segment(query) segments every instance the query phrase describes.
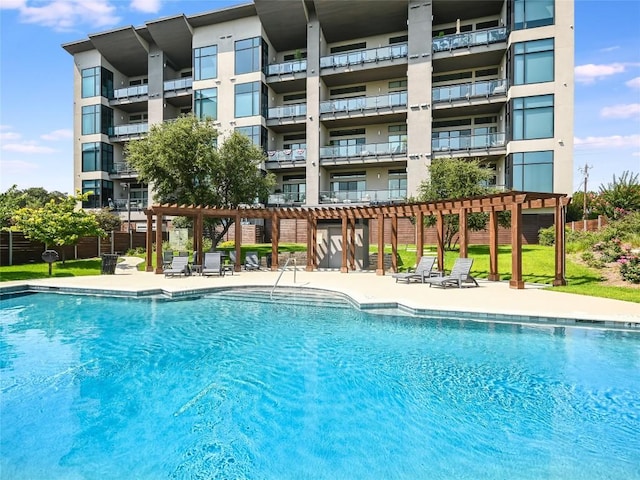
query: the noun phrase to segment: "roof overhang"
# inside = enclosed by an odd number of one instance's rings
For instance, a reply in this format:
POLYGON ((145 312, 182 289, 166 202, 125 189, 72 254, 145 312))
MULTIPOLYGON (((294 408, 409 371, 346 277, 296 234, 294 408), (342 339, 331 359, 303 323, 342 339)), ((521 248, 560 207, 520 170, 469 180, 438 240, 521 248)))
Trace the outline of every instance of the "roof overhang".
POLYGON ((290 0, 285 2, 281 0, 255 0, 255 7, 269 40, 276 50, 289 50, 297 48, 302 48, 306 49, 307 39, 306 33, 308 20, 308 13, 304 0, 290 0))
POLYGON ((145 23, 152 39, 165 54, 176 70, 190 67, 192 62, 191 56, 192 42, 192 29, 184 15, 176 16, 145 23))
POLYGON ((105 59, 119 71, 124 73, 129 76, 139 76, 146 75, 148 70, 148 57, 149 47, 148 42, 141 37, 133 26, 130 26, 119 29, 88 36, 95 49, 97 49, 105 59))

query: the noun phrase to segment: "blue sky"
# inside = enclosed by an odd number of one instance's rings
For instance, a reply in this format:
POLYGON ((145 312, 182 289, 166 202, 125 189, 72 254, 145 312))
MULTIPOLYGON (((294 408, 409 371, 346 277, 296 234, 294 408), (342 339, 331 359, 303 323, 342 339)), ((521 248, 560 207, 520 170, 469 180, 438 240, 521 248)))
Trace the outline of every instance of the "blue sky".
MULTIPOLYGON (((193 1, 182 0, 0 0, 0 192, 15 184, 20 188, 39 187, 69 193, 73 190, 72 144, 73 60, 61 47, 63 43, 84 39, 90 34, 128 25, 141 26, 146 21, 182 13, 193 14, 247 2, 228 0, 193 1)), ((575 116, 574 191, 582 188, 582 167, 589 165, 589 188, 594 189, 627 169, 640 174, 640 2, 636 0, 575 0, 575 116)))

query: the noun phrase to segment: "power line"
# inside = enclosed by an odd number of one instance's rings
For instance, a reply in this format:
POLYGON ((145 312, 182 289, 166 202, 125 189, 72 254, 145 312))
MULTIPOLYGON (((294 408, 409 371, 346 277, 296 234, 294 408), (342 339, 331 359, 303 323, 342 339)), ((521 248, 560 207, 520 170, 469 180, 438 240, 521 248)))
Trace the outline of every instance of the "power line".
POLYGON ((584 167, 579 168, 580 173, 584 175, 584 181, 583 204, 583 220, 586 220, 588 215, 587 208, 587 197, 588 185, 589 169, 593 167, 585 162, 584 167))

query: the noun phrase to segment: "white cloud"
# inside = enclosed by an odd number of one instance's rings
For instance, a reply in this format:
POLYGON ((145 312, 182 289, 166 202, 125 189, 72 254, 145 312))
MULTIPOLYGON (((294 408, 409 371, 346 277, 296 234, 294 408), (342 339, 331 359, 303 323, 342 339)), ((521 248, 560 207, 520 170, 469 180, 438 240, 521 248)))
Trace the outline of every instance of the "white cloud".
POLYGON ((598 51, 602 52, 609 52, 617 50, 621 47, 620 46, 616 46, 618 45, 614 46, 603 48, 598 51))
POLYGON ((18 133, 14 132, 0 132, 0 141, 13 141, 18 140, 22 136, 18 133))
POLYGON ((635 147, 640 148, 640 134, 636 134, 627 136, 617 135, 602 137, 593 137, 593 136, 582 138, 574 137, 574 145, 578 148, 583 148, 587 147, 596 148, 616 148, 635 147))
POLYGON ((640 77, 636 77, 626 82, 625 85, 631 88, 640 88, 640 77))
POLYGON ((59 129, 46 134, 41 135, 42 139, 50 141, 55 141, 73 138, 73 131, 69 129, 59 129))
POLYGON ((58 31, 71 31, 79 24, 89 25, 94 28, 100 28, 117 24, 121 19, 115 15, 116 7, 108 0, 52 0, 46 3, 14 0, 0 0, 3 8, 17 9, 20 14, 20 20, 25 23, 30 23, 53 28, 58 31))
POLYGON ((614 63, 610 64, 588 64, 576 66, 574 71, 576 82, 588 84, 592 84, 597 80, 613 75, 624 72, 627 64, 621 63, 614 63))
POLYGON ((22 175, 26 173, 38 170, 38 165, 36 164, 19 160, 4 160, 0 161, 0 165, 3 175, 18 174, 22 175))
POLYGON ((600 115, 605 118, 628 118, 638 116, 640 115, 640 103, 634 103, 630 104, 619 104, 607 107, 601 108, 600 115))
POLYGON ((633 151, 631 155, 633 156, 637 156, 640 157, 640 151, 635 151, 634 153, 633 151))
POLYGON ((52 148, 38 145, 32 142, 26 143, 16 143, 6 144, 2 146, 2 150, 26 154, 47 154, 55 152, 56 150, 52 148))
POLYGON ((131 0, 130 7, 134 10, 147 13, 157 13, 161 8, 161 0, 131 0))

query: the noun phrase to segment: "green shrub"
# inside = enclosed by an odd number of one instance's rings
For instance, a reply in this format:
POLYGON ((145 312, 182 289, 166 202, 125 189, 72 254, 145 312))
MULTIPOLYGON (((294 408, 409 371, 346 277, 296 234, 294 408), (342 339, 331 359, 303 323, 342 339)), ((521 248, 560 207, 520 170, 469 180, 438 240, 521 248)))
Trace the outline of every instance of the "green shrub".
POLYGON ((620 263, 620 272, 623 279, 628 282, 636 284, 640 283, 640 256, 633 254, 622 255, 618 260, 619 265, 620 263))
POLYGON ((218 243, 218 248, 223 249, 231 249, 235 248, 235 241, 229 240, 227 241, 225 241, 218 243))
POLYGON ((589 251, 586 251, 582 253, 581 258, 587 265, 593 268, 600 268, 604 266, 604 264, 600 259, 595 256, 593 252, 589 251))
POLYGON ((545 246, 549 246, 555 244, 555 226, 552 226, 545 228, 540 229, 538 233, 539 240, 539 244, 545 246))

